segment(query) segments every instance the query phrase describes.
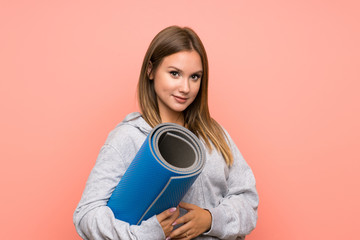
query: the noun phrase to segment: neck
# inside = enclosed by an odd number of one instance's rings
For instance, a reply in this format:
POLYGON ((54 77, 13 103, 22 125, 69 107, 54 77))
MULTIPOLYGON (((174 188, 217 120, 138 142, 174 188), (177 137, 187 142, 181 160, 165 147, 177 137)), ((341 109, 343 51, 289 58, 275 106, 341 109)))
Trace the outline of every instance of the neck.
POLYGON ((180 113, 175 115, 169 116, 161 116, 162 122, 163 123, 167 122, 179 124, 178 125, 184 126, 184 118, 183 113, 180 113))

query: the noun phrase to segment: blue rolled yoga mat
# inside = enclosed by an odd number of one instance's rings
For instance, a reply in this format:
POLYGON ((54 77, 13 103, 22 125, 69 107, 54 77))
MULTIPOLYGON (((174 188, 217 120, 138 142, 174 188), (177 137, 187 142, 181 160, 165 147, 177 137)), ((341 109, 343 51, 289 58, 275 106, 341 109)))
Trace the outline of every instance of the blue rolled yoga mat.
POLYGON ((172 123, 163 123, 156 126, 149 134, 138 152, 113 192, 107 204, 112 210, 116 218, 134 225, 139 224, 143 221, 172 207, 176 207, 203 169, 205 162, 205 152, 199 139, 191 132, 187 129, 179 125, 172 123))

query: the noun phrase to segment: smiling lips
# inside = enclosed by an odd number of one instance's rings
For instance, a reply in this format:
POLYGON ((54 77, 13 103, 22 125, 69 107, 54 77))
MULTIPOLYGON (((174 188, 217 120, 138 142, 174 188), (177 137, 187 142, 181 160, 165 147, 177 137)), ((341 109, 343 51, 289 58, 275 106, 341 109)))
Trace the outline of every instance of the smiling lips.
POLYGON ((174 95, 175 100, 179 103, 185 103, 188 98, 181 97, 177 96, 174 95))

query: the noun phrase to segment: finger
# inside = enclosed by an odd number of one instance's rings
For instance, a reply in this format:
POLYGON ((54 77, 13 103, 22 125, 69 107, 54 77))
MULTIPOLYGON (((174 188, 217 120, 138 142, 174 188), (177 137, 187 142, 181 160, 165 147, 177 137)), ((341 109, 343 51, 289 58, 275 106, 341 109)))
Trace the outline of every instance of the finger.
POLYGON ((173 237, 175 238, 170 238, 168 239, 177 240, 186 240, 186 238, 184 237, 173 237))
POLYGON ((173 214, 166 219, 162 221, 164 222, 162 223, 168 224, 172 226, 174 226, 173 224, 179 216, 180 214, 179 208, 178 207, 176 211, 172 213, 173 214))
POLYGON ((175 207, 168 209, 164 211, 156 216, 159 222, 161 222, 168 218, 174 214, 175 211, 176 213, 177 208, 175 207))
POLYGON ((188 232, 191 228, 192 227, 185 224, 180 227, 172 231, 170 235, 169 236, 171 239, 176 238, 186 238, 186 232, 188 232))
POLYGON ((190 239, 188 238, 184 235, 185 236, 181 236, 170 238, 173 240, 186 240, 190 239))
POLYGON ((177 208, 177 209, 173 214, 162 221, 160 222, 159 223, 163 229, 166 237, 167 236, 170 234, 174 227, 173 222, 178 218, 180 213, 179 212, 179 208, 177 208))
POLYGON ((180 207, 187 210, 191 210, 196 209, 197 206, 196 205, 184 202, 180 202, 179 204, 179 208, 180 207))
POLYGON ((159 222, 164 232, 165 236, 169 236, 174 227, 172 224, 178 217, 180 213, 179 212, 179 208, 177 208, 175 212, 171 213, 173 214, 171 215, 163 220, 164 221, 159 222))
POLYGON ((179 218, 174 221, 172 225, 182 224, 188 222, 192 219, 192 213, 188 213, 179 218))

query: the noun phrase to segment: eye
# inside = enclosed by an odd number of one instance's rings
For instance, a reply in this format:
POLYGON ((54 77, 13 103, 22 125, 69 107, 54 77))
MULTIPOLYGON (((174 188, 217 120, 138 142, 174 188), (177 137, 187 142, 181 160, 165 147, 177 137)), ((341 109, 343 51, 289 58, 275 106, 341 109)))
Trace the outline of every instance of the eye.
POLYGON ((197 80, 201 78, 202 77, 198 74, 194 74, 190 77, 194 80, 197 80))
POLYGON ((179 77, 179 72, 177 71, 172 71, 171 70, 170 75, 174 77, 179 77))

